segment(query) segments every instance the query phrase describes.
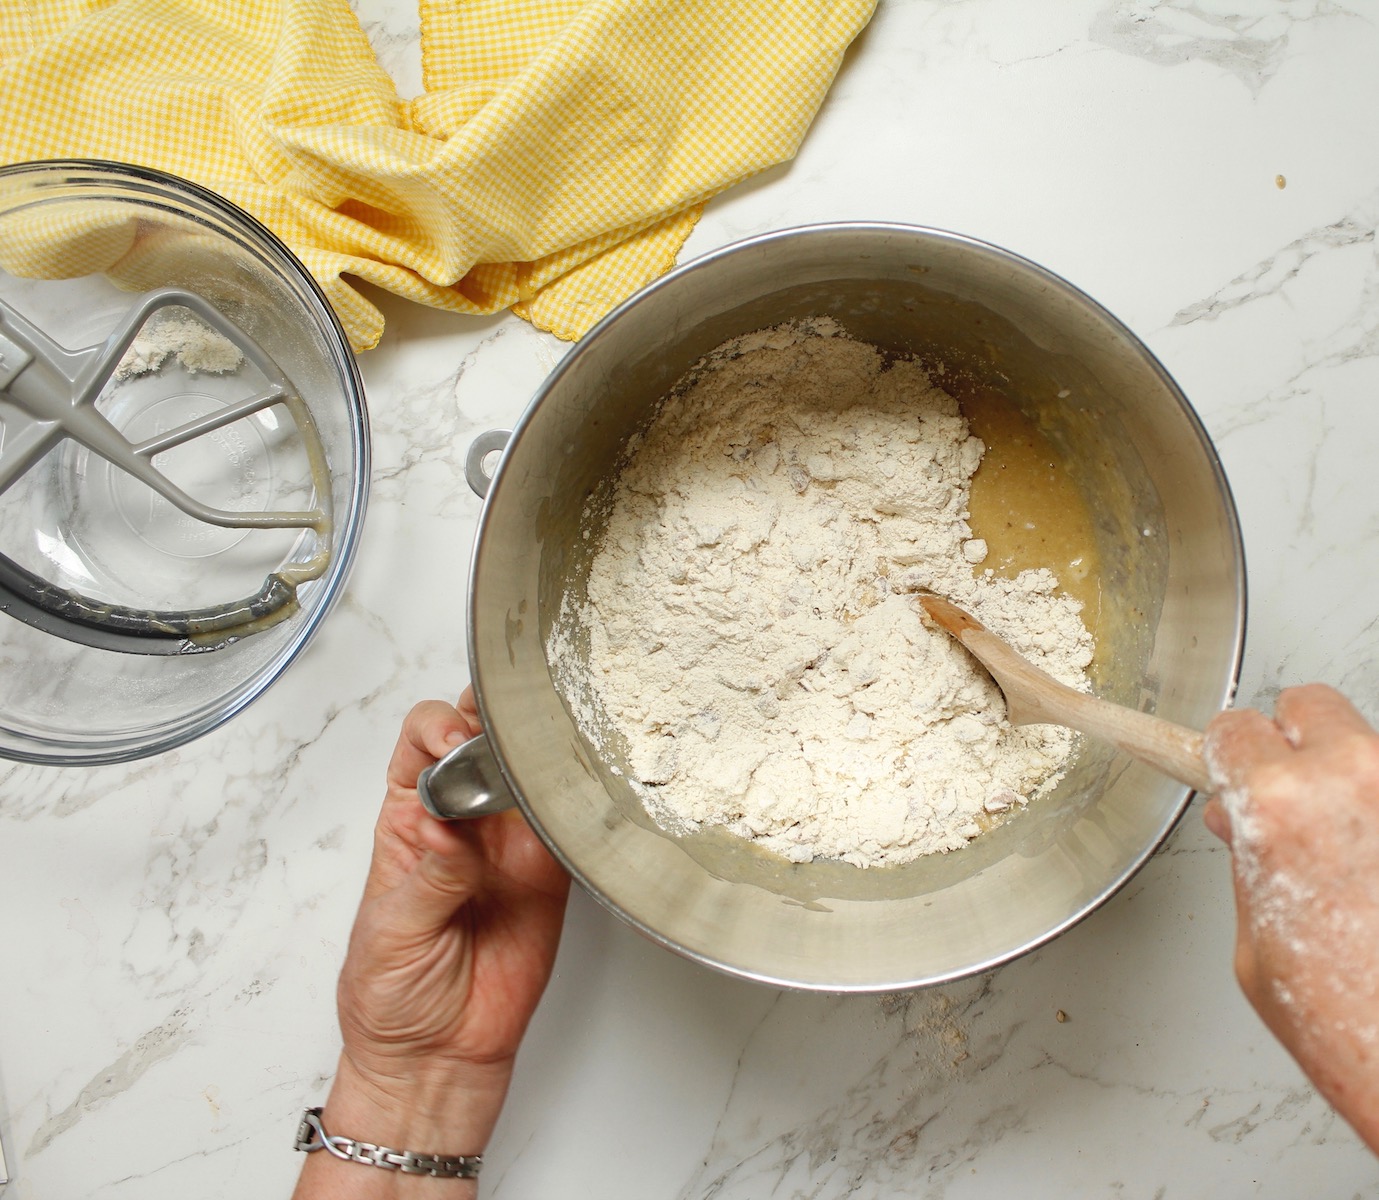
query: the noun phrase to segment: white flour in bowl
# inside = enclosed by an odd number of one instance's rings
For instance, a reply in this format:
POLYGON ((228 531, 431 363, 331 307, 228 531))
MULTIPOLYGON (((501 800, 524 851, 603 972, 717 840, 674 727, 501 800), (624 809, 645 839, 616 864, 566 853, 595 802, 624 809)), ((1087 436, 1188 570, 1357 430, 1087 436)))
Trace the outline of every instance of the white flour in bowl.
POLYGON ((656 821, 673 833, 719 825, 795 862, 831 857, 868 868, 959 848, 1005 813, 1054 786, 1069 758, 1074 735, 1058 726, 1010 727, 998 689, 947 634, 926 625, 911 591, 926 586, 952 599, 1061 681, 1084 689, 1093 645, 1075 601, 1061 594, 1051 571, 1026 571, 1013 580, 973 571, 986 554, 967 524, 969 483, 985 447, 970 435, 956 403, 910 361, 886 362, 877 350, 822 320, 764 330, 722 346, 667 398, 652 425, 629 446, 582 602, 567 594, 547 648, 557 682, 588 739, 600 746, 610 730, 626 747, 628 781, 656 821), (586 675, 572 647, 586 637, 590 648, 586 675))

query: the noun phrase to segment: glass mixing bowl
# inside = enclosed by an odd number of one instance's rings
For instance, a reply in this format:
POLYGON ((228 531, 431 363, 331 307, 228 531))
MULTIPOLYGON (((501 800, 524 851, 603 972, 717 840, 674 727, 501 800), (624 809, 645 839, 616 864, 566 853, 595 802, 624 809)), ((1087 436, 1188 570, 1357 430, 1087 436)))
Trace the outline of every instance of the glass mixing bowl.
POLYGON ((316 283, 284 244, 249 215, 197 185, 149 169, 96 161, 48 161, 0 168, 0 678, 0 756, 57 765, 127 761, 179 746, 219 726, 264 692, 302 651, 339 595, 357 549, 369 483, 368 425, 362 385, 345 333, 316 283))

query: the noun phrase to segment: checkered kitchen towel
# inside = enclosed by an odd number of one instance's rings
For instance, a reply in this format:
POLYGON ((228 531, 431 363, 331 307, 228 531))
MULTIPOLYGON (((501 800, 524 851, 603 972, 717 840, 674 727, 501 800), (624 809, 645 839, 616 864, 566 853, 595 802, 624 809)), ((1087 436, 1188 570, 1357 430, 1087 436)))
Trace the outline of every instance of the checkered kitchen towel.
POLYGON ((347 0, 0 0, 0 162, 92 156, 155 167, 203 184, 255 215, 289 244, 324 288, 358 349, 378 343, 383 315, 352 282, 361 279, 410 299, 467 314, 509 308, 562 337, 576 339, 615 304, 670 267, 708 197, 795 153, 836 72, 845 48, 868 20, 876 0, 420 0, 424 94, 405 102, 380 66, 347 0))

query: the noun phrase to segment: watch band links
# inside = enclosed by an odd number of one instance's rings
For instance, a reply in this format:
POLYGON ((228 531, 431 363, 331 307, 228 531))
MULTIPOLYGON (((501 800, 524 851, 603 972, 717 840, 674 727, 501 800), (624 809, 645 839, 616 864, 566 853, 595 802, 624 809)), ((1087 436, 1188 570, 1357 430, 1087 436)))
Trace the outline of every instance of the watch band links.
POLYGON ((304 1111, 298 1130, 295 1146, 297 1150, 309 1153, 323 1149, 340 1159, 402 1172, 442 1178, 474 1179, 478 1177, 482 1163, 482 1155, 446 1156, 394 1149, 327 1133, 321 1122, 322 1107, 312 1107, 304 1111))

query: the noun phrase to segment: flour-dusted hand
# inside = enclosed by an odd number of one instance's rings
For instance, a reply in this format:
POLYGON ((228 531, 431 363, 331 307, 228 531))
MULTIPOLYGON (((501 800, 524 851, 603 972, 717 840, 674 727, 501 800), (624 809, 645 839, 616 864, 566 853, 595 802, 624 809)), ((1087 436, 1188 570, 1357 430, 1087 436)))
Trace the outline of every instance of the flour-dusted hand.
POLYGON ((1322 684, 1285 690, 1278 699, 1274 720, 1250 709, 1220 714, 1207 729, 1205 753, 1218 792, 1206 811, 1207 825, 1232 846, 1238 919, 1236 971, 1246 997, 1324 1095, 1379 1153, 1379 736, 1344 697, 1322 684))
MULTIPOLYGON (((481 1154, 505 1097, 519 1044, 553 967, 568 890, 568 878, 518 813, 510 812, 467 822, 442 823, 425 814, 415 790, 419 772, 480 730, 470 691, 455 706, 436 701, 420 703, 408 714, 388 770, 386 798, 376 827, 373 859, 339 983, 338 1007, 345 1048, 322 1122, 327 1132, 396 1149, 451 1156, 481 1154)), ((449 1195, 473 1194, 471 1184, 361 1167, 318 1151, 308 1156, 296 1197, 382 1196, 445 1186, 449 1195)))

